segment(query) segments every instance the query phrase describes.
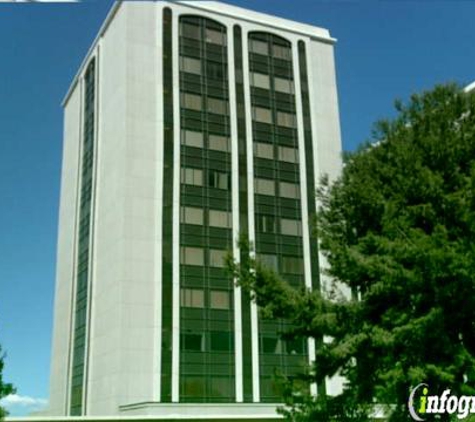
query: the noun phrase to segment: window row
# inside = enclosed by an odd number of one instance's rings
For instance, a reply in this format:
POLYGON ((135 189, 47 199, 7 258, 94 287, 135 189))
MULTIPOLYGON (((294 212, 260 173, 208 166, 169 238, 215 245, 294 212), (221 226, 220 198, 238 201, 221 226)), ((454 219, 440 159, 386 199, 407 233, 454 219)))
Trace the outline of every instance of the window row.
POLYGON ((205 398, 209 399, 214 397, 232 399, 234 396, 234 378, 227 376, 217 376, 209 375, 205 376, 193 375, 182 375, 180 379, 180 389, 181 387, 180 395, 186 401, 187 398, 194 399, 199 398, 204 400, 205 398))
MULTIPOLYGON (((257 231, 264 233, 278 233, 291 236, 302 236, 302 225, 300 220, 284 218, 279 218, 273 215, 261 214, 256 214, 257 231)), ((180 222, 184 224, 188 224, 204 226, 205 222, 204 214, 206 210, 196 207, 182 206, 180 212, 180 222)), ((232 229, 232 213, 227 211, 215 210, 210 209, 208 212, 208 223, 210 227, 232 229)))
MULTIPOLYGON (((253 107, 252 110, 253 120, 257 122, 262 123, 272 124, 274 123, 272 110, 267 108, 259 107, 253 107)), ((275 123, 279 126, 290 128, 296 128, 296 115, 294 114, 281 111, 277 111, 275 123)))
POLYGON ((223 352, 232 351, 234 348, 234 332, 218 331, 211 331, 206 333, 181 333, 181 350, 185 351, 202 352, 208 351, 223 352))
MULTIPOLYGON (((207 97, 207 106, 203 106, 203 97, 200 95, 188 93, 182 93, 181 98, 181 106, 186 109, 198 111, 203 111, 205 110, 210 113, 224 115, 228 115, 228 102, 217 98, 207 97)), ((260 107, 253 107, 252 112, 253 120, 260 123, 273 124, 274 122, 272 111, 271 109, 260 107)), ((275 123, 279 126, 289 128, 296 128, 297 123, 295 114, 281 111, 277 111, 275 123)))
POLYGON ((207 181, 204 180, 204 172, 202 169, 186 168, 181 168, 181 183, 189 185, 198 186, 208 186, 208 187, 226 190, 231 190, 231 178, 229 173, 223 173, 218 171, 208 170, 207 175, 207 181))
MULTIPOLYGON (((205 210, 201 208, 193 207, 182 206, 180 216, 180 222, 185 224, 204 225, 204 214, 205 210)), ((230 212, 210 209, 208 212, 208 222, 209 226, 213 227, 224 228, 232 228, 232 213, 230 212)))
MULTIPOLYGON (((180 292, 180 304, 182 307, 199 308, 206 308, 205 299, 205 292, 203 289, 189 288, 182 288, 180 292)), ((226 290, 210 290, 209 295, 208 304, 207 306, 212 309, 225 310, 231 309, 231 292, 226 290)))
MULTIPOLYGON (((271 78, 268 74, 264 74, 255 72, 250 72, 250 84, 254 87, 263 89, 270 90, 270 78, 271 78)), ((294 84, 292 80, 278 77, 273 77, 274 85, 274 90, 278 92, 289 94, 294 94, 294 84)))
MULTIPOLYGON (((206 250, 203 248, 184 246, 180 247, 180 262, 182 265, 186 265, 205 266, 205 254, 206 250)), ((207 249, 208 255, 208 264, 210 267, 221 268, 225 268, 225 263, 224 261, 228 251, 223 250, 207 249)))
POLYGON ((261 353, 270 354, 305 354, 305 344, 302 339, 284 340, 278 337, 263 336, 260 338, 261 342, 261 353))
POLYGON ((181 107, 192 110, 199 111, 205 111, 216 114, 224 115, 228 115, 228 102, 224 100, 212 97, 204 97, 200 95, 188 93, 181 93, 181 107), (206 107, 204 104, 206 98, 206 107))
MULTIPOLYGON (((294 148, 278 145, 277 148, 277 160, 285 162, 294 163, 298 163, 299 159, 298 150, 294 148)), ((274 149, 274 145, 269 143, 254 142, 254 155, 259 158, 263 158, 272 160, 276 160, 274 149)))
MULTIPOLYGON (((204 148, 205 142, 205 137, 203 132, 188 130, 181 130, 181 144, 191 147, 200 148, 204 148)), ((231 152, 231 147, 230 138, 227 136, 214 134, 208 134, 208 149, 218 151, 227 152, 231 152)), ((277 160, 292 163, 298 163, 299 161, 298 149, 284 146, 277 146, 277 160)), ((254 153, 256 157, 274 160, 275 158, 274 148, 273 144, 260 142, 254 142, 254 153)))
MULTIPOLYGON (((200 76, 204 73, 202 65, 204 63, 199 59, 194 58, 190 57, 182 56, 180 58, 180 71, 200 76)), ((224 80, 227 72, 227 66, 221 63, 206 61, 206 77, 213 80, 224 80)))
POLYGON ((275 180, 269 179, 255 178, 254 183, 254 190, 255 194, 265 195, 272 196, 276 196, 276 186, 278 183, 279 189, 279 196, 285 198, 296 199, 300 199, 300 186, 297 184, 286 182, 276 182, 275 180))
MULTIPOLYGON (((281 272, 287 274, 293 274, 300 275, 304 273, 304 263, 302 258, 299 257, 283 256, 281 258, 281 272)), ((278 263, 278 256, 270 254, 261 254, 256 255, 256 260, 266 267, 276 272, 279 272, 278 263)))
POLYGON ((196 40, 200 40, 204 37, 205 43, 215 44, 223 46, 227 45, 226 44, 226 32, 208 28, 204 28, 204 32, 201 30, 203 29, 201 26, 189 23, 182 22, 180 25, 180 36, 196 40))
MULTIPOLYGON (((181 130, 181 144, 192 147, 200 148, 204 148, 204 133, 202 132, 187 130, 181 130)), ((231 150, 230 140, 228 136, 213 134, 208 134, 208 149, 217 151, 230 152, 231 150)))
POLYGON ((249 50, 250 52, 267 56, 270 55, 275 58, 287 60, 291 60, 292 57, 291 52, 291 48, 289 47, 277 44, 270 44, 266 41, 256 40, 251 39, 249 42, 249 50))
POLYGON ((278 223, 280 219, 280 234, 284 235, 297 236, 302 236, 302 225, 300 220, 281 218, 271 215, 257 214, 256 219, 257 231, 263 233, 278 233, 278 223))

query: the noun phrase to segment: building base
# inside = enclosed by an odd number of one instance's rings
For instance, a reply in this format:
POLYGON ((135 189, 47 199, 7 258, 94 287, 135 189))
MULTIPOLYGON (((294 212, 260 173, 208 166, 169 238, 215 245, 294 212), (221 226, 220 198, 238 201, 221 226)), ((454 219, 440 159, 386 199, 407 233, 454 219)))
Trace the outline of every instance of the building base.
POLYGON ((276 412, 277 404, 247 403, 171 403, 146 402, 119 406, 120 414, 113 416, 38 416, 16 417, 7 417, 4 422, 119 422, 173 422, 177 421, 184 422, 204 421, 221 422, 281 422, 283 417, 276 412))
POLYGON ((189 420, 238 421, 249 421, 253 420, 266 421, 276 421, 283 418, 276 411, 277 404, 249 403, 169 403, 147 402, 120 406, 120 412, 126 416, 141 416, 145 415, 151 417, 166 418, 162 420, 189 420))

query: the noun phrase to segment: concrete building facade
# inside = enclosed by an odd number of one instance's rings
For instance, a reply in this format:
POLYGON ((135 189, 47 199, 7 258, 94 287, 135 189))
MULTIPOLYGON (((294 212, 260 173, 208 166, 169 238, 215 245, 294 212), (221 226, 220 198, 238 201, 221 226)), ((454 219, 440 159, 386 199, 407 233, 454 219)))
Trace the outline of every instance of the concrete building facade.
MULTIPOLYGON (((116 2, 78 72, 64 101, 64 142, 50 401, 50 414, 59 416, 196 415, 275 418, 275 406, 280 400, 274 377, 275 369, 292 375, 314 358, 314 342, 284 341, 278 337, 287 322, 262 320, 257 308, 225 272, 223 258, 229 252, 241 260, 236 241, 243 232, 255 246, 256 257, 279 273, 293 285, 319 289, 325 281, 320 273, 317 244, 311 235, 311 221, 316 209, 315 191, 321 175, 337 176, 341 166, 341 149, 333 51, 334 40, 326 30, 211 1, 116 2)), ((327 388, 339 388, 333 382, 327 388)))

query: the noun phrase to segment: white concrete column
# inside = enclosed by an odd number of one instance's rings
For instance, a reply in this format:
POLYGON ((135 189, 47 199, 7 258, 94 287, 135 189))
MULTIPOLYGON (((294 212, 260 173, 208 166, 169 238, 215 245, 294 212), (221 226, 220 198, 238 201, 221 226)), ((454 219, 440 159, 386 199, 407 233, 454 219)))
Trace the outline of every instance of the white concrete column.
POLYGON ((180 231, 180 222, 179 218, 180 208, 180 103, 179 70, 179 50, 178 46, 179 38, 179 33, 178 29, 179 21, 179 14, 175 8, 172 17, 172 64, 173 86, 174 150, 173 187, 173 212, 172 243, 173 247, 172 258, 172 278, 172 355, 171 388, 171 398, 172 402, 179 402, 179 369, 180 347, 180 231))
MULTIPOLYGON (((296 109, 298 142, 299 156, 299 167, 300 183, 302 231, 304 266, 304 276, 306 289, 312 290, 311 259, 309 221, 307 184, 305 138, 301 89, 300 68, 298 46, 298 39, 294 39, 292 43, 292 55, 296 109)), ((309 365, 315 361, 315 343, 314 339, 308 339, 307 345, 309 365)), ((311 394, 316 395, 317 391, 317 384, 311 384, 311 394)))
MULTIPOLYGON (((237 117, 236 94, 235 66, 234 63, 234 47, 233 24, 227 26, 228 65, 229 73, 228 77, 229 85, 229 101, 231 137, 231 160, 232 192, 232 237, 233 241, 232 250, 235 261, 239 262, 240 258, 239 249, 237 243, 240 231, 239 222, 240 209, 239 206, 239 161, 238 140, 237 117)), ((242 337, 242 320, 241 297, 241 288, 234 283, 234 333, 235 355, 235 380, 236 402, 243 402, 243 360, 242 337)))
MULTIPOLYGON (((253 151, 252 115, 249 70, 248 39, 248 30, 243 26, 242 30, 243 62, 243 79, 245 103, 246 121, 246 136, 247 158, 248 221, 249 229, 249 242, 254 245, 255 243, 255 226, 254 183, 253 151)), ((260 402, 259 361, 259 338, 258 315, 258 311, 256 303, 251 301, 251 341, 252 363, 252 375, 253 397, 253 402, 260 402)), ((254 252, 251 253, 254 257, 254 252)))
POLYGON ((153 378, 154 380, 151 393, 153 401, 161 401, 162 344, 162 292, 163 284, 162 275, 163 229, 163 170, 164 166, 163 155, 163 144, 164 122, 163 115, 164 111, 163 86, 163 8, 159 3, 155 3, 155 34, 154 32, 155 44, 154 55, 156 55, 155 65, 156 67, 156 80, 155 89, 157 113, 156 117, 155 134, 156 143, 155 204, 155 212, 156 218, 155 222, 154 289, 155 300, 154 301, 154 345, 153 378))

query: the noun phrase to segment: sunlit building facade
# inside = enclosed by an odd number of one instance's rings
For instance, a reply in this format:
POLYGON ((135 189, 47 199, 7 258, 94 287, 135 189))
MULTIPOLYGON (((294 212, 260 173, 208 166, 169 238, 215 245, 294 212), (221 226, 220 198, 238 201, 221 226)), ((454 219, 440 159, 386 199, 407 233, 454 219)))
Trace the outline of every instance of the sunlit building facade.
POLYGON ((332 38, 326 30, 215 2, 116 2, 79 70, 64 101, 65 120, 50 405, 50 414, 75 416, 122 415, 218 415, 222 417, 275 419, 275 406, 281 399, 274 372, 294 374, 314 359, 315 343, 303 341, 283 341, 278 334, 286 328, 286 321, 265 320, 225 270, 223 259, 228 252, 241 259, 236 241, 243 232, 255 246, 256 257, 282 275, 292 285, 318 289, 322 288, 317 244, 310 231, 316 208, 315 191, 322 173, 334 177, 340 170, 340 138, 332 38))

